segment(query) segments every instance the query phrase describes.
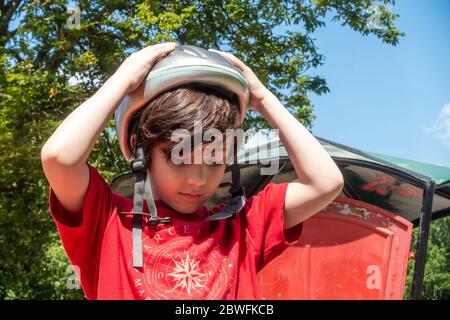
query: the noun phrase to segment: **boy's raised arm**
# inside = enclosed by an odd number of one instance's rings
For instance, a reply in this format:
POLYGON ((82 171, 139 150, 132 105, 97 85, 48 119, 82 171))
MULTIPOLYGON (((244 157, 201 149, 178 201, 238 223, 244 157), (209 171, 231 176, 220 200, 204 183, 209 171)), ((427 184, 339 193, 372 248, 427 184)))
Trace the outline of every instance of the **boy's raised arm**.
POLYGON ((54 159, 58 161, 58 164, 70 167, 85 163, 89 156, 97 139, 111 117, 117 105, 125 95, 126 89, 123 83, 114 75, 105 82, 105 83, 96 93, 77 108, 65 119, 46 142, 41 151, 41 156, 42 160, 54 159))
POLYGON ((276 96, 265 87, 250 68, 232 54, 226 52, 216 51, 228 59, 241 70, 249 84, 250 96, 250 108, 260 113, 273 129, 278 129, 280 139, 287 152, 298 178, 290 182, 286 191, 284 206, 284 230, 290 229, 307 219, 330 203, 342 190, 344 183, 344 178, 337 165, 320 143, 281 103, 276 96))
POLYGON ((175 48, 175 43, 165 43, 147 47, 131 55, 125 60, 112 77, 108 79, 102 87, 90 98, 73 111, 61 124, 46 142, 41 150, 41 159, 44 172, 49 183, 62 205, 69 211, 75 214, 81 212, 85 194, 89 183, 89 173, 86 162, 99 136, 124 96, 138 87, 155 62, 169 53, 175 48))

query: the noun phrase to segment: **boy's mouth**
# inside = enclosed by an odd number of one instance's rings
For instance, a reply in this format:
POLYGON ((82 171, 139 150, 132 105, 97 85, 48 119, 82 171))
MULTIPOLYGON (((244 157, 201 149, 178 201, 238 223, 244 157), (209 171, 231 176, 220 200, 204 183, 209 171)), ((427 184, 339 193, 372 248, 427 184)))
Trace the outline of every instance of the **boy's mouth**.
POLYGON ((184 197, 188 199, 197 199, 202 196, 202 194, 194 193, 188 193, 180 192, 180 194, 184 197))

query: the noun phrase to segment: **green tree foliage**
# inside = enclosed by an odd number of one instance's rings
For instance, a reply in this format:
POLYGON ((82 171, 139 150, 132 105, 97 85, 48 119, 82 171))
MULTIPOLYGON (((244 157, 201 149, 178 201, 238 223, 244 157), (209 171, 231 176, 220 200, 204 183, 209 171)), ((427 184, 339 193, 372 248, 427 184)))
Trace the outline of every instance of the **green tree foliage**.
MULTIPOLYGON (((375 28, 369 22, 374 16, 372 0, 250 1, 246 0, 162 1, 111 0, 107 1, 9 0, 0 2, 0 139, 2 150, 0 157, 0 298, 83 298, 81 290, 67 290, 68 262, 60 245, 55 227, 48 213, 48 186, 40 166, 40 149, 47 139, 65 117, 95 91, 116 69, 128 54, 145 46, 163 41, 171 41, 230 51, 250 66, 267 86, 304 125, 310 126, 315 118, 308 93, 323 94, 328 92, 327 81, 314 73, 315 68, 324 63, 324 58, 318 51, 311 34, 318 28, 325 27, 325 17, 330 16, 336 21, 364 35, 374 35, 387 44, 396 45, 402 35, 393 24, 398 16, 387 10, 394 0, 378 0, 377 23, 375 28), (76 25, 76 12, 67 10, 75 5, 80 9, 80 24, 76 25), (274 32, 280 26, 286 26, 286 32, 282 34, 274 32)), ((89 161, 100 170, 107 180, 129 168, 121 157, 115 136, 107 133, 114 132, 112 119, 94 149, 89 161)), ((267 123, 256 114, 250 114, 243 128, 268 128, 267 123)))
MULTIPOLYGON (((429 240, 428 244, 426 265, 425 268, 423 294, 424 299, 431 299, 450 300, 450 216, 431 223, 429 240)), ((408 267, 407 286, 405 297, 408 300, 411 296, 411 290, 414 264, 411 259, 408 267)), ((418 234, 418 229, 414 229, 412 243, 415 244, 418 234)))

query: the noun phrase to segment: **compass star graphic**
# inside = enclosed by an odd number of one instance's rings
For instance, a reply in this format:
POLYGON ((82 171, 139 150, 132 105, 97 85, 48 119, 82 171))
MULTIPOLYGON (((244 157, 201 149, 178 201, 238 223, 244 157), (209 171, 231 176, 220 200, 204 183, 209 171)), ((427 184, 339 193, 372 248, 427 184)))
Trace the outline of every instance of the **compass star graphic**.
POLYGON ((200 282, 205 275, 199 271, 199 265, 200 261, 196 261, 196 260, 189 257, 189 254, 187 254, 186 259, 181 259, 181 262, 173 261, 175 264, 174 272, 168 274, 176 279, 177 283, 173 288, 172 291, 179 287, 186 289, 187 293, 190 295, 192 289, 200 288, 204 287, 200 282))

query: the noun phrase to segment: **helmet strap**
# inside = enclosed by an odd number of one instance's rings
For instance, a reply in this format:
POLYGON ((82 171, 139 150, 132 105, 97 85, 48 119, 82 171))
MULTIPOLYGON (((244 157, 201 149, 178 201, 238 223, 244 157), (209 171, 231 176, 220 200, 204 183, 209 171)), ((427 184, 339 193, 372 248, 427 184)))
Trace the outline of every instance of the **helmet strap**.
POLYGON ((143 215, 148 215, 143 212, 143 206, 144 192, 150 212, 150 216, 148 224, 154 226, 160 223, 166 224, 171 222, 171 218, 161 218, 157 217, 157 210, 155 205, 150 183, 150 181, 147 183, 147 164, 144 155, 142 141, 138 131, 136 145, 135 158, 131 164, 131 170, 135 173, 136 179, 134 191, 133 208, 132 214, 133 214, 132 234, 133 250, 133 267, 143 267, 142 222, 143 224, 143 215))
POLYGON ((229 190, 231 195, 231 199, 221 211, 213 215, 206 218, 205 221, 212 221, 225 219, 234 217, 245 205, 246 201, 245 194, 245 190, 243 186, 241 186, 240 179, 240 169, 238 165, 237 158, 237 137, 234 137, 234 147, 233 162, 231 167, 232 175, 232 184, 229 190))

